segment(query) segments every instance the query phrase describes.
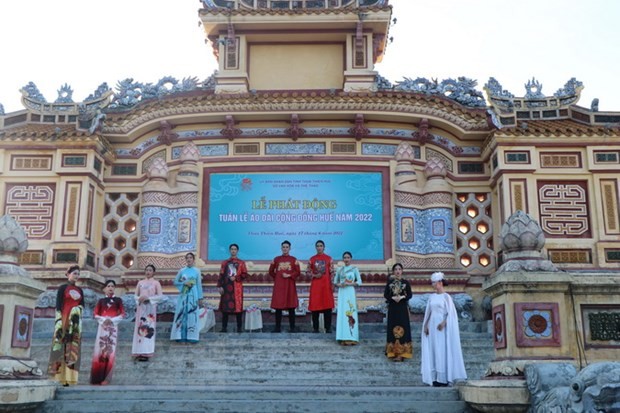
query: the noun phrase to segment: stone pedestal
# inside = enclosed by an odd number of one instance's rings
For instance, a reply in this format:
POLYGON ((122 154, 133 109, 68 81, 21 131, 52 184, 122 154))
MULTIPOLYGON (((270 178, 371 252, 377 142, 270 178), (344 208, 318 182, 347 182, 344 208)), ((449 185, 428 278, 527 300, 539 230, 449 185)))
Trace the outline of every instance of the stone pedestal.
MULTIPOLYGON (((30 355, 30 344, 34 314, 35 301, 39 294, 46 289, 44 284, 29 277, 15 275, 7 276, 2 273, 2 268, 4 264, 0 264, 0 297, 2 318, 1 322, 0 351, 0 356, 9 356, 21 359, 27 359, 30 355)), ((0 359, 0 367, 3 363, 0 359)))
POLYGON ((17 411, 29 408, 53 396, 56 384, 44 379, 46 375, 30 357, 30 351, 34 318, 35 302, 40 293, 45 290, 45 284, 35 280, 22 268, 18 264, 18 256, 27 249, 28 244, 25 232, 11 216, 0 216, 0 304, 0 373, 0 411, 17 411), (30 379, 42 379, 36 381, 30 379))
POLYGON ((574 340, 574 316, 568 295, 572 279, 572 275, 565 273, 530 272, 506 272, 494 276, 485 283, 483 288, 493 299, 492 315, 494 327, 494 338, 496 357, 489 367, 491 375, 523 376, 525 364, 543 360, 548 362, 552 360, 563 361, 573 360, 576 353, 576 344, 574 340))

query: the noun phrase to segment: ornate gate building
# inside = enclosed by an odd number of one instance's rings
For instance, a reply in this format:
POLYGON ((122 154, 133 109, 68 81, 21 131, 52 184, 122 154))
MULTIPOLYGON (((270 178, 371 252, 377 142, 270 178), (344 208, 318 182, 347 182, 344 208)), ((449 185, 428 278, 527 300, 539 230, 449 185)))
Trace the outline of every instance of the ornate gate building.
POLYGON ((503 222, 518 209, 537 219, 547 239, 544 256, 560 268, 583 273, 608 273, 620 269, 619 175, 620 167, 620 114, 577 106, 583 84, 574 78, 550 97, 543 95, 535 78, 527 83, 524 97, 515 97, 491 77, 480 91, 475 81, 467 78, 436 80, 406 77, 393 85, 374 70, 388 43, 392 9, 387 0, 203 0, 199 16, 220 69, 205 79, 163 77, 157 84, 124 79, 113 88, 103 84, 82 102, 73 102, 71 88, 65 84, 54 103, 47 102, 32 82, 22 89, 24 110, 0 114, 0 200, 1 213, 13 216, 28 234, 29 246, 20 263, 37 279, 52 287, 59 284, 69 263, 82 265, 84 283, 98 292, 104 278, 115 278, 126 291, 132 291, 146 264, 153 263, 165 285, 182 265, 185 252, 196 252, 210 302, 216 304, 215 277, 232 241, 241 245, 240 257, 250 261, 249 302, 263 307, 271 286, 265 271, 284 238, 293 242, 292 254, 305 261, 313 254, 314 241, 323 239, 334 258, 351 249, 364 278, 361 305, 369 311, 382 304, 381 291, 392 263, 401 262, 418 292, 428 289, 428 274, 443 270, 451 281, 451 292, 468 292, 479 305, 481 285, 503 262, 497 239, 503 222))

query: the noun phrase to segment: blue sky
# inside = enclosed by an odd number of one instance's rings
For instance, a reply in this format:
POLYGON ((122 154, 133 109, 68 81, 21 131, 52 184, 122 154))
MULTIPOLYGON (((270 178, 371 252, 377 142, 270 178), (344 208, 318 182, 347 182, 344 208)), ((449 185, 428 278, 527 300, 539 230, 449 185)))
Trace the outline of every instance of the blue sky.
MULTIPOLYGON (((408 77, 446 78, 464 76, 478 80, 479 90, 492 75, 508 90, 518 97, 525 94, 524 84, 533 77, 543 84, 542 92, 550 96, 573 76, 585 85, 579 105, 589 108, 592 98, 600 98, 600 110, 620 111, 620 88, 617 75, 620 63, 620 1, 612 0, 414 0, 390 0, 397 23, 390 28, 390 35, 394 38, 377 70, 392 82, 408 77)), ((19 89, 32 80, 48 101, 54 101, 61 86, 67 82, 73 89, 73 101, 81 101, 105 81, 113 88, 118 81, 130 77, 139 82, 156 82, 164 76, 207 78, 217 66, 209 45, 204 44, 204 32, 198 24, 199 0, 107 0, 103 2, 90 2, 82 0, 30 1, 4 1, 0 6, 0 100, 7 113, 22 109, 19 89)))

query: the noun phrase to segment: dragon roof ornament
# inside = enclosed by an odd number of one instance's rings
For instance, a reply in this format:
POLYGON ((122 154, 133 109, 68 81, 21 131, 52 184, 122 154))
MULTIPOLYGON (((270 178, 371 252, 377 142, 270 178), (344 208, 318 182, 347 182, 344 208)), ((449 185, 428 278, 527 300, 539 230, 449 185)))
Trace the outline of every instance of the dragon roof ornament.
POLYGON ((201 89, 205 90, 214 89, 217 71, 202 83, 195 77, 188 77, 184 78, 180 81, 171 76, 166 76, 162 78, 156 83, 148 83, 134 82, 133 78, 127 78, 118 82, 116 86, 117 91, 113 96, 109 108, 114 109, 123 109, 130 108, 143 101, 150 99, 154 99, 177 93, 201 89))
POLYGON ((584 84, 573 77, 561 88, 556 91, 553 96, 547 96, 542 93, 542 83, 533 78, 524 84, 525 90, 525 96, 521 97, 516 97, 511 93, 503 89, 501 85, 495 78, 491 77, 484 87, 489 102, 495 112, 502 116, 512 116, 518 111, 543 110, 550 110, 564 108, 577 103, 584 84))
POLYGON ((202 4, 205 9, 229 9, 233 10, 242 9, 278 9, 282 10, 291 9, 334 9, 364 7, 374 7, 387 5, 388 0, 294 0, 201 0, 202 4))
POLYGON ((73 89, 66 83, 57 91, 58 95, 58 96, 54 103, 74 103, 72 98, 73 94, 73 89))
POLYGON ((466 77, 458 77, 456 80, 451 78, 443 80, 439 82, 435 79, 429 80, 425 78, 421 77, 414 79, 404 77, 402 81, 398 81, 392 90, 413 92, 446 97, 465 106, 477 108, 485 108, 487 105, 482 93, 474 88, 477 86, 477 81, 466 77))
POLYGON ((19 91, 22 93, 22 102, 25 108, 43 114, 56 114, 77 115, 86 111, 94 112, 98 109, 104 108, 108 105, 110 96, 112 92, 106 83, 102 83, 97 89, 94 94, 89 95, 83 102, 73 102, 73 89, 66 83, 57 90, 58 96, 54 103, 49 103, 39 90, 34 82, 30 82, 19 91))

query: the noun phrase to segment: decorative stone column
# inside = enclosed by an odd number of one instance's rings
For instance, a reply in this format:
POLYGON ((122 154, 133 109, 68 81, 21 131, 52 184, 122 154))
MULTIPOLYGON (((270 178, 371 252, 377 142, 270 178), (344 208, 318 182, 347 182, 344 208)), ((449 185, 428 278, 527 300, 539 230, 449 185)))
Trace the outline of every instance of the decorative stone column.
POLYGON ((423 186, 419 180, 413 165, 414 159, 414 150, 408 142, 401 142, 395 153, 396 164, 394 186, 395 220, 394 224, 396 260, 411 269, 421 269, 426 279, 429 269, 448 270, 455 269, 455 246, 453 240, 453 189, 450 183, 445 179, 447 172, 445 165, 439 160, 431 159, 427 162, 424 172, 426 179, 423 186))
POLYGON ((154 159, 147 172, 148 180, 143 187, 140 214, 140 238, 137 265, 139 269, 148 264, 154 264, 158 269, 178 269, 184 265, 184 254, 188 252, 196 252, 199 217, 198 216, 198 190, 199 170, 197 164, 199 157, 199 151, 194 142, 190 142, 183 147, 181 155, 181 165, 175 173, 170 171, 166 161, 160 158, 154 159))
POLYGON ((522 211, 517 211, 505 223, 499 236, 500 249, 504 252, 504 262, 495 274, 485 281, 482 289, 492 297, 492 321, 495 358, 490 364, 484 380, 470 380, 460 387, 461 397, 476 409, 486 412, 525 412, 531 406, 532 411, 616 411, 620 406, 620 400, 617 395, 620 388, 620 364, 605 362, 620 359, 620 348, 617 337, 617 316, 620 312, 617 298, 620 290, 617 273, 590 271, 586 273, 571 273, 558 270, 553 263, 541 257, 545 239, 542 228, 533 218, 522 211))
POLYGON ((545 241, 544 234, 540 226, 531 216, 519 210, 509 217, 499 235, 499 245, 504 254, 504 262, 495 274, 485 281, 482 289, 492 297, 492 317, 495 358, 488 367, 485 380, 471 380, 461 387, 461 396, 476 409, 487 412, 524 412, 529 408, 530 400, 524 377, 525 365, 531 363, 573 361, 569 327, 574 321, 567 296, 572 278, 570 274, 561 272, 549 261, 541 257, 545 241))
POLYGON ((46 380, 35 381, 22 379, 45 378, 42 371, 30 357, 35 302, 39 294, 45 290, 45 284, 35 280, 18 264, 19 255, 28 249, 28 241, 25 232, 11 216, 5 215, 0 218, 0 377, 0 406, 7 406, 11 412, 20 409, 25 405, 34 404, 52 398, 55 384, 46 380))

